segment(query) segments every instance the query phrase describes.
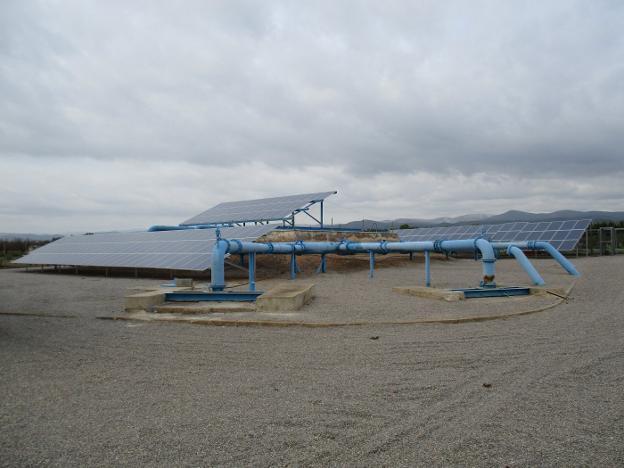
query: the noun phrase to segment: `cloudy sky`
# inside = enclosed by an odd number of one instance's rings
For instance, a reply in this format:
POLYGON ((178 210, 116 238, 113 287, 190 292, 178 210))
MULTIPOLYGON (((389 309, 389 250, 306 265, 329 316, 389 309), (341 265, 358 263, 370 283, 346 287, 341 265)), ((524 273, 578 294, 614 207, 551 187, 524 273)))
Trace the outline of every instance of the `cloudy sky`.
POLYGON ((505 1, 211 1, 54 1, 2 0, 0 10, 0 232, 58 232, 134 228, 157 224, 176 224, 218 202, 295 193, 338 190, 326 209, 335 222, 366 218, 429 217, 501 212, 510 209, 537 211, 568 209, 623 210, 624 202, 624 1, 505 1))

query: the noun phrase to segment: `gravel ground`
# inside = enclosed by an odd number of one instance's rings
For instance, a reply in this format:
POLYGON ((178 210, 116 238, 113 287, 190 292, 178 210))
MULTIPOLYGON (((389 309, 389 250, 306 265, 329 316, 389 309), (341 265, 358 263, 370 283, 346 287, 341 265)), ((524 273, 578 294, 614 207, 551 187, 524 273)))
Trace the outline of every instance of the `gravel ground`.
MULTIPOLYGON (((0 426, 0 463, 4 466, 43 465, 64 466, 87 465, 307 465, 624 466, 624 294, 621 285, 624 274, 624 256, 575 260, 582 273, 569 302, 542 313, 512 319, 452 325, 389 326, 381 325, 324 329, 207 327, 180 324, 123 322, 95 320, 94 316, 118 311, 127 285, 155 284, 151 280, 30 274, 0 270, 0 312, 70 315, 76 318, 0 315, 0 426)), ((435 264, 434 281, 444 281, 443 265, 435 264)), ((550 265, 540 264, 537 269, 555 274, 550 265)), ((477 282, 480 267, 472 264, 477 282)), ((386 310, 376 303, 368 308, 386 310)), ((360 301, 361 291, 350 298, 360 301)), ((380 276, 392 270, 379 269, 380 276)))

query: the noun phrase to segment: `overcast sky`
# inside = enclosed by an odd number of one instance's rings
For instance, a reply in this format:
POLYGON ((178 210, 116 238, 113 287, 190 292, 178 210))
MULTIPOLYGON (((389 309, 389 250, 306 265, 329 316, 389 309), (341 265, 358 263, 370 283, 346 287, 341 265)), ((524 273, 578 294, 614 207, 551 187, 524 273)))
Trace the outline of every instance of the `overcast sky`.
POLYGON ((339 192, 327 205, 327 214, 337 222, 366 218, 427 217, 500 212, 508 210, 549 211, 560 209, 624 210, 624 1, 608 1, 338 1, 53 1, 1 0, 0 13, 0 232, 58 232, 134 228, 158 224, 176 224, 219 202, 335 189, 339 192))

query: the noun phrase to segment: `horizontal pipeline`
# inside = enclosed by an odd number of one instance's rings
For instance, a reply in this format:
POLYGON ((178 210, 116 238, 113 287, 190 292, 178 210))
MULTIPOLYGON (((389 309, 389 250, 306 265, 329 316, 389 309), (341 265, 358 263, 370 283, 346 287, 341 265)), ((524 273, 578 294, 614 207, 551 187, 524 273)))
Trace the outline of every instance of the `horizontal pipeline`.
POLYGON ((299 242, 262 243, 242 241, 235 239, 219 239, 214 246, 212 260, 212 289, 217 291, 225 288, 224 267, 225 254, 243 254, 248 253, 271 254, 315 254, 338 253, 379 253, 383 254, 393 252, 453 252, 466 251, 473 252, 480 251, 483 265, 483 278, 482 285, 489 286, 494 284, 496 255, 492 246, 487 240, 481 238, 476 239, 414 242, 389 242, 385 241, 373 242, 354 242, 350 241, 332 242, 299 242))

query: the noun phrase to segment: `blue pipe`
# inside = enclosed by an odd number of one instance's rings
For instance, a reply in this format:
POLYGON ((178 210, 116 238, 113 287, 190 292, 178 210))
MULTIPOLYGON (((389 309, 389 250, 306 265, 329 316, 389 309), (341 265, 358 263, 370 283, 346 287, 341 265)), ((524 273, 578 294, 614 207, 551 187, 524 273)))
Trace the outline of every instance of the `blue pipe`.
POLYGON ((296 261, 296 255, 293 250, 293 253, 291 253, 290 264, 290 279, 292 280, 296 279, 297 268, 296 261))
POLYGON ((255 275, 256 257, 256 253, 254 252, 250 252, 248 258, 249 266, 248 270, 249 274, 249 290, 251 291, 256 291, 255 275))
POLYGON ((572 263, 568 260, 556 249, 548 242, 536 241, 529 241, 528 244, 528 248, 531 249, 543 250, 550 254, 570 275, 576 276, 580 276, 580 273, 576 269, 572 263))
POLYGON ((430 251, 426 251, 424 252, 425 258, 425 281, 426 287, 430 287, 431 285, 431 280, 430 259, 430 251))
POLYGON ((509 245, 507 249, 507 254, 514 257, 527 273, 532 280, 533 284, 541 286, 545 284, 543 279, 521 249, 515 245, 509 245))
POLYGON ((231 244, 226 240, 222 239, 218 239, 215 244, 212 255, 211 282, 211 289, 214 291, 222 291, 225 287, 225 277, 224 266, 225 256, 231 244))
MULTIPOLYGON (((288 254, 292 255, 310 253, 322 254, 334 252, 369 252, 373 253, 406 252, 422 251, 426 252, 471 251, 479 250, 481 252, 483 267, 483 279, 480 285, 489 287, 494 286, 496 256, 491 244, 483 238, 478 239, 451 241, 401 242, 389 242, 385 241, 373 242, 352 242, 348 241, 334 242, 304 242, 300 241, 293 243, 260 243, 234 240, 228 241, 221 239, 215 244, 213 255, 213 274, 215 279, 213 288, 225 288, 223 260, 225 253, 251 253, 288 254)), ((291 276, 294 277, 293 270, 296 274, 296 264, 291 259, 291 276)))
POLYGON ((545 251, 567 271, 571 275, 576 276, 580 276, 580 274, 571 262, 549 243, 544 241, 523 241, 519 242, 494 242, 492 244, 495 249, 503 250, 507 249, 511 244, 521 249, 536 250, 541 250, 545 251))

